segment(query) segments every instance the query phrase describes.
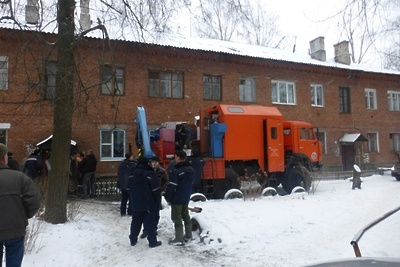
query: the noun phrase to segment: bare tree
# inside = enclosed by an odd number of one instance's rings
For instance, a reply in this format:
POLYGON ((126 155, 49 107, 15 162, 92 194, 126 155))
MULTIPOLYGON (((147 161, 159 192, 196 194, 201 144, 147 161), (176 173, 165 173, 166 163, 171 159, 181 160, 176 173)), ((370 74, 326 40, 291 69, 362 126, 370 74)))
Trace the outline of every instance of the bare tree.
POLYGON ((194 9, 195 31, 201 37, 230 41, 243 40, 251 44, 266 46, 279 46, 279 40, 276 39, 279 34, 278 28, 275 22, 278 16, 269 14, 265 9, 265 5, 261 5, 260 1, 238 0, 200 0, 198 7, 194 9))
POLYGON ((249 6, 248 4, 244 5, 244 1, 236 0, 200 0, 199 5, 194 15, 195 21, 195 29, 199 36, 222 40, 230 41, 238 29, 244 17, 244 13, 249 6))
POLYGON ((388 22, 390 19, 392 11, 390 7, 393 0, 346 0, 343 8, 338 13, 340 20, 338 23, 338 27, 341 32, 341 36, 349 41, 351 51, 352 61, 355 63, 361 63, 365 59, 366 55, 372 52, 379 51, 379 42, 391 36, 387 34, 391 31, 388 22))
MULTIPOLYGON (((385 67, 389 69, 400 70, 400 37, 399 39, 400 33, 400 15, 399 17, 398 17, 391 23, 391 27, 388 32, 390 32, 390 36, 394 39, 392 44, 388 48, 383 51, 385 62, 385 67)), ((398 1, 398 4, 400 4, 400 1, 398 1)))
MULTIPOLYGON (((26 17, 25 1, 18 1, 12 2, 7 0, 0 2, 0 22, 8 22, 10 26, 19 29, 25 29, 37 31, 39 37, 42 30, 57 33, 57 39, 48 45, 53 48, 48 53, 57 52, 56 96, 54 104, 53 132, 51 162, 51 170, 49 171, 47 192, 46 197, 45 220, 51 223, 64 223, 67 219, 66 212, 67 188, 69 176, 70 146, 72 131, 72 124, 76 103, 88 106, 97 95, 91 88, 98 88, 98 82, 92 84, 85 82, 85 78, 79 75, 79 66, 84 60, 82 55, 76 53, 76 47, 85 35, 95 35, 100 32, 99 48, 106 49, 112 59, 112 48, 108 40, 107 28, 115 39, 143 40, 147 38, 156 38, 168 32, 171 26, 173 16, 177 5, 185 5, 188 0, 140 0, 132 2, 125 0, 116 1, 100 0, 93 2, 91 6, 93 13, 92 17, 97 25, 88 24, 88 29, 83 28, 79 29, 75 26, 75 14, 80 7, 75 7, 75 0, 52 0, 44 1, 28 0, 32 12, 26 17)), ((43 66, 37 66, 36 75, 32 75, 31 67, 26 64, 25 68, 27 84, 31 85, 21 101, 21 105, 28 102, 39 105, 44 101, 41 90, 43 66)), ((43 54, 37 55, 31 50, 27 41, 21 56, 23 62, 26 53, 35 58, 34 62, 43 62, 43 54)), ((115 122, 119 113, 116 106, 114 117, 115 122)))
POLYGON ((67 213, 66 207, 67 199, 67 186, 69 178, 70 158, 70 142, 72 134, 72 118, 74 102, 73 101, 73 91, 75 75, 74 45, 75 33, 74 15, 75 5, 75 0, 59 0, 57 17, 58 27, 58 36, 57 40, 58 54, 58 67, 56 87, 56 94, 53 125, 52 156, 52 167, 49 173, 47 194, 46 198, 45 221, 52 223, 64 223, 67 219, 66 215, 67 213), (60 192, 66 192, 61 195, 60 192))
POLYGON ((276 39, 281 35, 279 29, 275 22, 277 21, 278 17, 276 14, 270 14, 265 10, 265 6, 258 0, 257 0, 252 7, 247 10, 244 14, 246 21, 242 26, 243 29, 239 31, 238 35, 241 36, 251 44, 269 47, 279 47, 283 38, 276 39))

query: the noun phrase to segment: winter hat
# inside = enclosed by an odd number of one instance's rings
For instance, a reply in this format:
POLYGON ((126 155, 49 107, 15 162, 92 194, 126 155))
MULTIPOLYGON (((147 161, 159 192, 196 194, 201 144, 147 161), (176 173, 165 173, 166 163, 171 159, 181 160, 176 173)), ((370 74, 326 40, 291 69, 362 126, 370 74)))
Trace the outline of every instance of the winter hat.
POLYGON ((138 159, 138 164, 147 165, 148 165, 149 162, 147 158, 143 156, 140 156, 138 159))
POLYGON ((186 152, 182 150, 177 150, 179 151, 175 151, 175 155, 177 156, 182 160, 186 160, 186 156, 187 156, 186 152))
POLYGON ((160 159, 156 156, 153 156, 151 159, 151 161, 155 161, 159 163, 160 163, 160 159))
POLYGON ((125 158, 128 159, 133 155, 131 152, 127 152, 125 155, 125 158))
POLYGON ((0 144, 0 157, 5 157, 3 156, 7 155, 8 150, 5 144, 1 143, 0 144))

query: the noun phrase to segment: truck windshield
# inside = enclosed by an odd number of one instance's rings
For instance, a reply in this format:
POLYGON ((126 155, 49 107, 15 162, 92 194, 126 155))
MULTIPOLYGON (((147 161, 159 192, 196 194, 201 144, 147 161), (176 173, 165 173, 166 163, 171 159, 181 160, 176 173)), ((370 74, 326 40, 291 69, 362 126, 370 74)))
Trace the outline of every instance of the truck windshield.
POLYGON ((313 140, 315 139, 313 130, 308 128, 302 128, 300 131, 300 139, 305 140, 313 140))

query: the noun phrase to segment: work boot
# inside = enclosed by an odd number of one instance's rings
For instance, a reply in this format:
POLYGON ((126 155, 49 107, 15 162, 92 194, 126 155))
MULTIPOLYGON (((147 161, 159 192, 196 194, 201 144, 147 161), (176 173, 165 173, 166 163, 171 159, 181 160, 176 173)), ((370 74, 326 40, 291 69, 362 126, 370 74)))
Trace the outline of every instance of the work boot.
POLYGON ((141 239, 143 239, 147 237, 148 235, 147 231, 145 231, 143 230, 142 234, 140 236, 141 239))
POLYGON ((182 225, 180 226, 175 226, 175 239, 171 240, 169 240, 169 244, 171 245, 178 246, 182 246, 184 245, 183 232, 183 227, 182 225))
POLYGON ((135 246, 137 242, 137 238, 135 238, 130 235, 129 237, 131 246, 135 246))
POLYGON ((157 241, 154 243, 150 243, 149 246, 151 248, 153 248, 161 245, 163 243, 161 241, 157 241))
POLYGON ((185 242, 189 242, 189 241, 193 240, 192 231, 192 227, 191 222, 187 224, 185 224, 185 233, 184 240, 185 242))

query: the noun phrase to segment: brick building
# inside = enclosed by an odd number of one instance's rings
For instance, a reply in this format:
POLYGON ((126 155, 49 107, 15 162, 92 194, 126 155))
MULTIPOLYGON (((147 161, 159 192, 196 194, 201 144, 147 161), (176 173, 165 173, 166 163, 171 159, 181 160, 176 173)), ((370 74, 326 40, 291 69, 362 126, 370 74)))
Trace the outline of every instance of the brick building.
MULTIPOLYGON (((302 120, 310 122, 319 129, 319 135, 324 147, 323 163, 326 169, 350 169, 355 162, 364 168, 375 165, 388 166, 397 161, 396 152, 400 151, 400 73, 386 70, 376 70, 350 64, 348 51, 344 42, 335 47, 336 53, 335 62, 326 61, 322 37, 311 42, 311 55, 299 55, 273 49, 213 40, 189 39, 176 39, 174 43, 155 44, 113 40, 109 42, 95 38, 86 38, 79 41, 76 48, 76 68, 78 74, 74 90, 75 102, 72 137, 79 151, 93 149, 99 161, 98 175, 115 174, 120 161, 129 148, 136 152, 135 141, 136 126, 133 121, 137 106, 145 106, 149 128, 155 128, 165 121, 192 121, 199 110, 222 103, 277 106, 287 120, 302 120)), ((47 151, 44 140, 52 134, 53 110, 57 64, 56 35, 0 28, 0 142, 5 142, 13 152, 16 159, 20 161, 38 144, 47 151)))

